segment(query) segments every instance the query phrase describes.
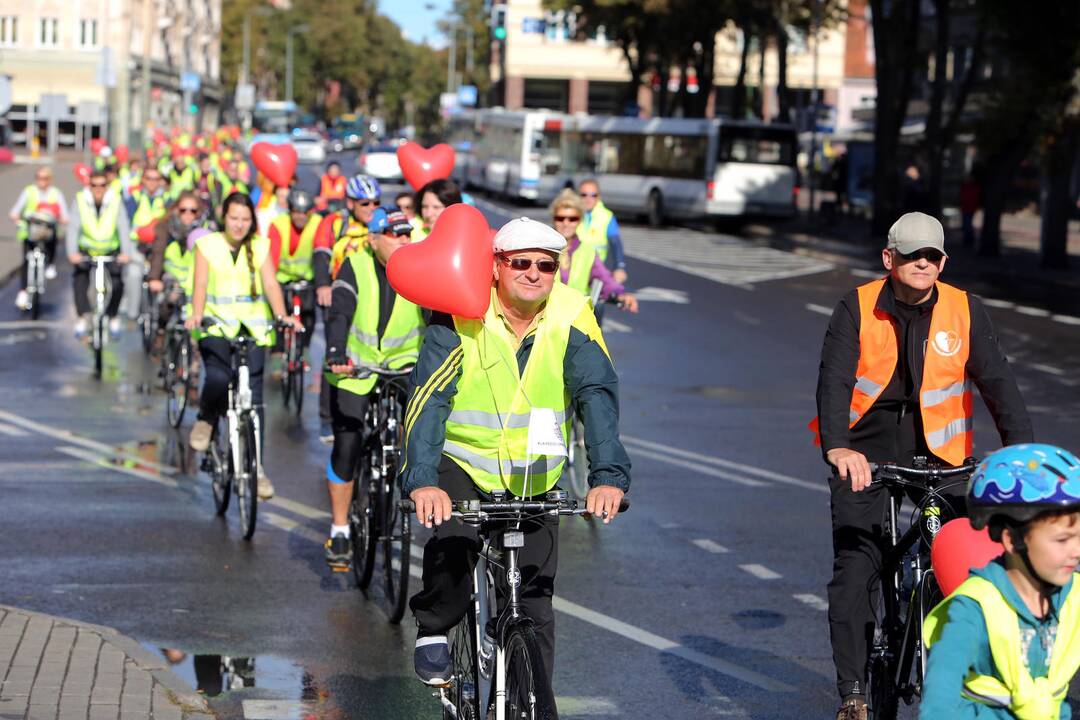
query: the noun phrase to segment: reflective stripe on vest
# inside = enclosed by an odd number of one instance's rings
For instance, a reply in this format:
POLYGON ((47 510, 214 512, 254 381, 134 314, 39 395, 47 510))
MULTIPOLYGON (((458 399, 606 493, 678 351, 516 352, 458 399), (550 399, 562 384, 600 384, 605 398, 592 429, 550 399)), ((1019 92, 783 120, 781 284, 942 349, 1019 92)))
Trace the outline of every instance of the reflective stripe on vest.
POLYGON ((570 265, 566 285, 588 296, 590 295, 590 281, 595 258, 597 254, 596 248, 581 242, 567 260, 570 265))
POLYGON ((301 232, 295 254, 290 253, 291 239, 293 228, 290 213, 284 213, 273 219, 271 226, 277 228, 281 243, 276 279, 280 282, 284 283, 302 280, 312 281, 314 277, 313 258, 314 239, 322 219, 318 214, 313 213, 301 232))
POLYGON ((599 199, 596 206, 578 226, 578 235, 583 244, 591 246, 599 256, 602 262, 606 262, 609 246, 608 233, 609 227, 614 217, 613 213, 599 199))
POLYGON ((444 453, 465 470, 480 489, 489 492, 503 488, 520 497, 543 493, 555 486, 560 477, 565 458, 559 455, 539 456, 528 452, 528 419, 532 408, 547 408, 556 412, 564 443, 568 440, 571 398, 563 376, 564 360, 571 327, 581 316, 582 331, 602 341, 602 335, 591 313, 583 313, 589 302, 582 294, 556 282, 535 332, 535 339, 524 371, 520 374, 516 354, 517 341, 497 314, 497 301, 494 297, 483 320, 453 317, 461 341, 462 365, 446 426, 444 453))
POLYGON ((242 249, 234 261, 230 245, 221 232, 201 236, 196 242, 196 247, 207 260, 208 270, 204 316, 217 322, 205 332, 212 336, 236 338, 244 326, 259 346, 271 346, 274 340, 273 321, 270 308, 264 296, 260 269, 269 255, 269 239, 256 235, 251 242, 253 257, 255 298, 251 298, 252 276, 246 251, 242 249))
MULTIPOLYGON (((421 309, 400 295, 396 296, 391 313, 381 339, 377 335, 380 310, 380 292, 375 266, 377 261, 369 250, 352 254, 347 260, 352 266, 358 292, 357 301, 346 345, 347 356, 355 364, 375 365, 393 368, 402 368, 415 363, 418 357, 425 326, 421 309)), ((360 395, 369 393, 378 379, 374 376, 363 378, 346 378, 328 372, 327 378, 331 384, 343 390, 360 395)))
MULTIPOLYGON (((926 347, 920 394, 920 410, 927 448, 938 457, 953 465, 960 465, 973 450, 973 406, 972 385, 965 371, 970 349, 970 313, 967 293, 939 281, 938 298, 933 309, 926 347)), ((897 342, 893 319, 877 309, 877 301, 886 279, 880 279, 858 287, 860 314, 860 352, 849 412, 849 427, 853 427, 867 412, 891 380, 897 364, 897 342)))
POLYGON ((194 251, 184 251, 183 240, 171 240, 167 246, 163 258, 163 271, 175 278, 188 297, 191 298, 194 272, 194 251))
POLYGON ((81 224, 79 242, 79 247, 92 256, 107 255, 115 253, 121 246, 118 230, 120 204, 117 198, 111 196, 107 193, 104 197, 100 214, 88 189, 79 192, 77 199, 81 224))
POLYGON ((1017 613, 990 581, 978 576, 971 576, 929 613, 923 627, 923 642, 929 649, 939 640, 948 616, 948 607, 953 598, 963 595, 978 602, 985 621, 993 664, 1000 677, 980 675, 971 670, 965 679, 962 694, 969 699, 995 707, 1006 708, 1019 720, 1055 720, 1060 717, 1061 705, 1067 693, 1070 681, 1080 667, 1080 598, 1077 591, 1078 575, 1074 573, 1071 587, 1058 616, 1058 628, 1049 656, 1050 662, 1047 677, 1033 678, 1025 665, 1024 652, 1017 613))
POLYGON ((147 193, 140 192, 136 194, 137 206, 132 218, 130 236, 133 242, 139 242, 138 229, 148 225, 152 222, 165 216, 167 211, 166 206, 166 199, 164 195, 159 195, 151 198, 147 193))

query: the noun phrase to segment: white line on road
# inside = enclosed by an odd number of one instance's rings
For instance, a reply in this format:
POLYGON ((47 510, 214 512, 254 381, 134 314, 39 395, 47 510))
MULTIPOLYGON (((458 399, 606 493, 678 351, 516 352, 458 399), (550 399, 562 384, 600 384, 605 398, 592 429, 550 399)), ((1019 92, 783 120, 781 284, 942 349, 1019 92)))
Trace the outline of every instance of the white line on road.
POLYGON ((1015 303, 1009 301, 990 298, 981 298, 984 305, 991 307, 1002 309, 1011 309, 1015 307, 1015 303))
POLYGON ((860 268, 849 268, 849 273, 855 276, 870 279, 880 279, 884 274, 884 270, 871 270, 860 268))
POLYGON ((66 446, 55 448, 59 452, 92 463, 104 469, 126 474, 172 488, 177 488, 178 484, 173 480, 137 468, 120 465, 110 462, 110 458, 98 454, 81 448, 66 446))
POLYGON ((1065 370, 1057 367, 1040 363, 1029 363, 1029 367, 1038 371, 1058 376, 1064 376, 1068 374, 1065 370))
POLYGON ((38 328, 62 328, 69 324, 62 321, 30 320, 25 321, 8 321, 0 322, 0 330, 16 330, 38 328))
POLYGON ((703 538, 691 540, 691 543, 699 548, 711 553, 718 554, 728 553, 729 549, 709 539, 703 538))
POLYGON ((613 319, 605 318, 603 325, 603 329, 607 331, 613 331, 623 333, 632 333, 632 327, 613 319))
POLYGON ((690 300, 686 291, 682 290, 652 287, 638 289, 633 295, 640 301, 647 301, 668 302, 678 304, 689 304, 690 300))
POLYGON ((331 513, 276 495, 273 498, 264 502, 271 504, 292 512, 303 517, 311 519, 326 519, 331 517, 331 513))
POLYGON ((325 543, 326 537, 316 531, 301 524, 293 520, 272 512, 264 512, 263 516, 271 525, 321 546, 325 543))
POLYGON ((25 431, 15 426, 2 423, 0 423, 0 433, 13 437, 25 437, 30 434, 25 431))
POLYGON ((1028 316, 1039 317, 1048 317, 1052 314, 1045 309, 1018 305, 1013 308, 1015 312, 1028 316))
POLYGON ((246 720, 290 720, 311 715, 312 705, 307 702, 288 700, 243 699, 242 704, 243 715, 246 720))
POLYGON ((1080 317, 1078 317, 1060 314, 1055 314, 1051 316, 1052 320, 1060 323, 1072 325, 1080 325, 1080 317))
POLYGON ((760 564, 741 564, 739 568, 759 579, 764 580, 772 580, 781 578, 782 575, 760 564))
POLYGON ((831 308, 821 305, 812 303, 808 303, 804 306, 810 311, 821 314, 831 316, 833 312, 831 308))
POLYGON ((819 596, 812 594, 794 594, 793 598, 803 603, 816 610, 828 612, 828 602, 819 596))
POLYGON ((703 474, 728 480, 735 483, 751 487, 765 487, 767 483, 726 472, 701 464, 667 454, 656 452, 639 447, 635 447, 634 452, 638 455, 646 457, 673 465, 689 469, 703 474))
POLYGON ((600 697, 566 697, 556 696, 556 704, 560 715, 566 717, 597 716, 619 716, 623 714, 615 703, 611 699, 600 697))

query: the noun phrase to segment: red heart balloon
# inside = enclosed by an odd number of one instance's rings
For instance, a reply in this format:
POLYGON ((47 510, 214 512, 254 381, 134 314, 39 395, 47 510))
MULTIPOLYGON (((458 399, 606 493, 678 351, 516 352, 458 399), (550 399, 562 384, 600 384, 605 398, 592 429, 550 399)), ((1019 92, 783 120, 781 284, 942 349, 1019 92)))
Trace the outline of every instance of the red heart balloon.
POLYGON ((98 155, 103 147, 105 147, 106 143, 105 139, 101 138, 92 138, 89 143, 91 152, 94 155, 98 155))
POLYGON ((448 178, 453 170, 455 159, 455 154, 453 148, 446 144, 438 144, 428 149, 412 142, 406 142, 398 147, 396 153, 402 173, 407 182, 417 191, 432 180, 448 178))
POLYGON ((149 223, 139 227, 136 231, 137 238, 140 243, 149 245, 153 243, 155 239, 156 226, 159 220, 155 219, 149 223))
POLYGON ((261 141, 252 146, 250 154, 255 167, 277 186, 289 186, 293 179, 296 169, 298 160, 295 148, 291 144, 275 145, 261 141))
POLYGON ((443 211, 430 235, 424 240, 401 247, 392 254, 387 265, 388 280, 397 292, 415 304, 438 311, 469 318, 482 318, 489 304, 492 279, 493 253, 487 221, 479 210, 464 204, 454 204, 443 211))
POLYGON ((114 154, 117 160, 121 164, 125 164, 129 161, 130 153, 128 146, 124 144, 121 144, 116 147, 114 154))
POLYGON ((990 561, 1005 551, 1002 545, 990 539, 986 527, 980 531, 974 530, 967 518, 957 518, 945 524, 935 537, 931 549, 931 559, 936 579, 943 593, 947 596, 966 580, 971 569, 983 567, 990 561))
POLYGON ((76 163, 73 167, 73 172, 77 180, 84 186, 88 185, 91 168, 83 163, 76 163))

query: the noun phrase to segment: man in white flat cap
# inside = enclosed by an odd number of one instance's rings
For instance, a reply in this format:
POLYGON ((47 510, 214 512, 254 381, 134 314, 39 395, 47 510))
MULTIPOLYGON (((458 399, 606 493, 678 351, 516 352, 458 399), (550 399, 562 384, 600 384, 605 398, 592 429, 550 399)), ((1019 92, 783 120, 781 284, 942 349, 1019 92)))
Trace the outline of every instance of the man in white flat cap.
MULTIPOLYGON (((424 550, 423 587, 409 603, 419 626, 414 662, 417 675, 429 685, 445 685, 450 679, 450 658, 446 635, 464 617, 471 600, 471 569, 476 560, 477 532, 451 517, 451 500, 489 499, 493 493, 542 498, 559 480, 566 457, 569 428, 574 415, 583 419, 591 489, 585 499, 588 511, 610 523, 630 483, 630 460, 618 437, 618 380, 588 298, 556 281, 564 237, 548 225, 524 217, 505 224, 494 237, 494 259, 490 305, 482 320, 433 314, 412 377, 416 389, 406 411, 405 463, 402 469, 403 492, 415 502, 418 521, 436 531, 424 550)), ((535 623, 544 665, 545 688, 550 689, 554 652, 554 622, 551 604, 557 560, 558 518, 547 516, 524 524, 525 543, 520 552, 522 609, 535 623)))

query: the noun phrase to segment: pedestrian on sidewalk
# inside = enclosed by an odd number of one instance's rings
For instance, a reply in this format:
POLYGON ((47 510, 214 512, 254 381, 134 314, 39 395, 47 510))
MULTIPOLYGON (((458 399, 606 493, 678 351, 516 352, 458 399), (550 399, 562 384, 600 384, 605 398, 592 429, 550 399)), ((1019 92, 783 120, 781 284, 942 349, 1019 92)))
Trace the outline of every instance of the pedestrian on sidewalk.
POLYGON ((960 188, 959 202, 962 220, 963 246, 969 248, 975 247, 977 239, 974 224, 974 215, 981 205, 981 188, 974 174, 968 172, 960 188))

